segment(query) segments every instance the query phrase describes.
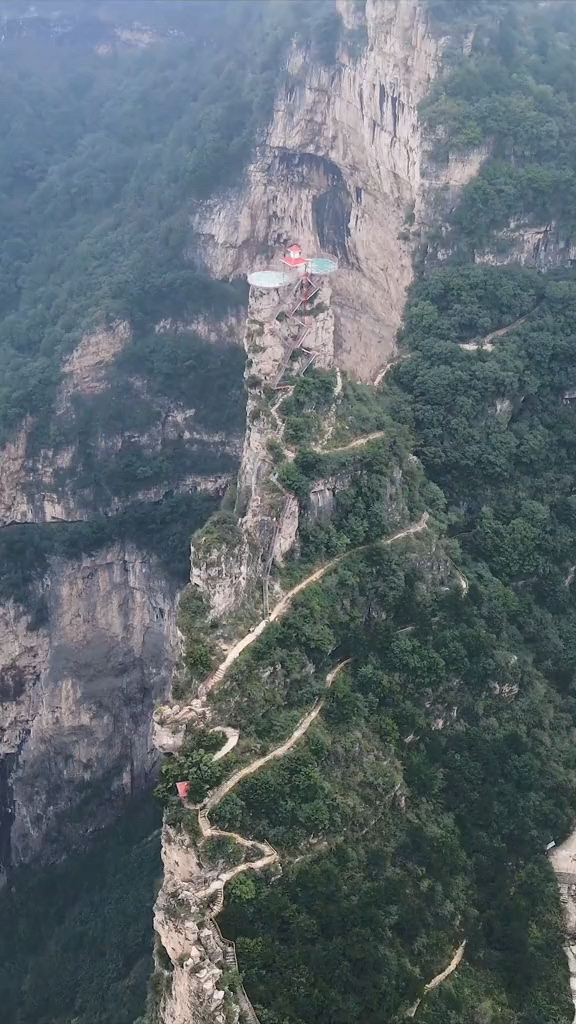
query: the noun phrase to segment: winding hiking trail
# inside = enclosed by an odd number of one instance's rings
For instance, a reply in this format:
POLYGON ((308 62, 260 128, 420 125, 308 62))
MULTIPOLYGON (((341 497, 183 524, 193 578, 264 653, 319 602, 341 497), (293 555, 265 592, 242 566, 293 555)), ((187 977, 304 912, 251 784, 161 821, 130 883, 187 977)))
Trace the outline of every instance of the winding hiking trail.
MULTIPOLYGON (((355 439, 345 445, 329 448, 325 446, 326 440, 320 445, 311 445, 309 449, 319 454, 329 455, 336 454, 359 448, 373 441, 381 438, 385 436, 385 431, 379 430, 355 439)), ((285 453, 287 461, 293 461, 298 453, 296 450, 286 448, 285 453)))
MULTIPOLYGON (((224 891, 226 883, 241 873, 248 871, 260 871, 278 861, 279 853, 268 841, 248 839, 236 833, 218 829, 210 824, 209 814, 242 780, 258 771, 271 761, 281 758, 304 736, 324 706, 324 696, 317 699, 311 709, 302 717, 289 737, 271 751, 232 773, 229 778, 209 792, 201 805, 191 805, 184 796, 183 803, 191 810, 195 810, 202 840, 222 838, 231 840, 243 848, 257 851, 260 855, 257 859, 245 861, 219 873, 205 888, 196 892, 197 897, 206 899, 216 893, 216 899, 205 912, 219 935, 222 943, 225 967, 240 976, 235 944, 222 935, 216 920, 224 905, 224 891)), ((269 614, 229 650, 223 662, 200 686, 194 704, 184 711, 197 712, 199 706, 205 705, 207 696, 247 647, 257 639, 267 626, 286 612, 294 598, 309 586, 318 581, 339 563, 359 551, 382 545, 387 545, 425 529, 430 513, 424 512, 418 521, 384 539, 366 544, 343 553, 316 569, 284 595, 269 614)), ((236 981, 236 996, 245 1024, 261 1024, 241 981, 236 981)), ((213 761, 219 761, 238 743, 239 731, 230 727, 214 726, 214 731, 223 731, 227 740, 213 756, 213 761)), ((329 689, 338 673, 350 662, 348 658, 330 670, 326 677, 325 688, 329 689)))
MULTIPOLYGON (((383 430, 373 432, 358 438, 347 444, 332 448, 326 447, 335 428, 335 414, 332 412, 326 431, 320 443, 310 445, 311 450, 318 453, 329 454, 340 453, 360 447, 386 435, 383 430)), ((270 412, 277 425, 278 440, 282 442, 286 424, 279 413, 280 406, 295 392, 292 384, 270 408, 270 412)), ((333 395, 334 399, 338 398, 341 394, 343 389, 343 382, 340 370, 337 369, 333 395)), ((293 461, 299 452, 295 449, 285 446, 284 450, 285 458, 289 461, 293 461)))
POLYGON ((490 351, 495 347, 492 343, 494 339, 504 336, 509 332, 525 323, 530 316, 539 308, 540 302, 534 308, 512 323, 496 330, 490 333, 484 337, 475 341, 464 343, 460 343, 459 346, 462 350, 473 351, 480 349, 490 351))
POLYGON ((287 611, 293 599, 310 585, 318 581, 328 572, 345 559, 360 551, 380 545, 388 545, 398 540, 421 531, 425 528, 429 518, 428 512, 424 512, 419 521, 395 533, 388 538, 372 542, 350 550, 339 555, 314 571, 284 595, 268 615, 259 622, 252 630, 233 645, 218 668, 211 673, 198 689, 198 699, 204 699, 217 683, 221 681, 228 670, 245 650, 258 639, 268 624, 273 622, 287 611))
POLYGON ((424 995, 432 991, 437 987, 456 970, 463 958, 467 940, 463 940, 454 955, 448 966, 428 983, 424 987, 423 996, 417 1000, 407 1012, 407 1017, 414 1017, 424 995))
MULTIPOLYGON (((269 843, 245 839, 235 833, 222 831, 211 826, 208 815, 233 788, 243 779, 257 771, 271 760, 283 757, 306 732, 319 713, 324 703, 324 698, 318 698, 309 712, 304 715, 288 739, 268 753, 235 772, 219 786, 210 792, 201 805, 193 808, 198 811, 198 822, 202 838, 228 837, 245 847, 252 847, 261 851, 262 857, 255 861, 244 862, 219 875, 199 896, 206 896, 218 890, 219 898, 210 912, 213 918, 223 907, 223 888, 227 881, 246 870, 260 870, 277 860, 278 854, 269 843)), ((269 614, 255 627, 231 648, 222 663, 200 686, 197 700, 204 702, 209 693, 248 646, 255 642, 269 623, 273 622, 286 612, 295 596, 320 579, 331 569, 353 554, 381 544, 387 545, 423 530, 426 526, 430 514, 424 512, 419 521, 393 534, 388 538, 360 546, 340 555, 321 566, 285 594, 269 614)), ((224 732, 227 738, 225 744, 214 756, 214 761, 219 760, 235 746, 239 737, 238 730, 227 727, 215 726, 214 730, 224 732)), ((326 688, 330 687, 336 675, 349 661, 344 661, 329 672, 326 681, 326 688)))
POLYGON ((411 358, 411 353, 403 351, 388 361, 384 367, 378 372, 374 380, 371 382, 373 387, 378 387, 382 382, 392 367, 411 358))
POLYGON ((322 449, 314 447, 313 451, 321 451, 328 455, 342 452, 364 446, 370 442, 385 436, 385 431, 379 430, 363 436, 354 440, 346 445, 327 449, 322 447, 322 449))
MULTIPOLYGON (((216 891, 223 891, 224 885, 239 873, 249 870, 259 870, 278 860, 278 853, 269 843, 252 840, 248 840, 236 833, 224 831, 211 826, 208 815, 221 801, 230 792, 245 778, 256 772, 273 760, 283 757, 306 733, 324 705, 325 698, 320 696, 314 704, 311 710, 304 715, 288 739, 268 753, 233 773, 226 781, 210 792, 198 810, 198 822, 203 839, 222 837, 230 838, 245 847, 253 847, 260 850, 263 855, 259 860, 245 862, 222 873, 204 890, 197 894, 204 897, 216 891)), ((339 664, 328 673, 325 683, 326 690, 330 688, 335 677, 351 660, 347 659, 339 664)), ((223 905, 219 899, 216 905, 218 909, 212 908, 212 917, 223 905)), ((217 760, 222 756, 222 752, 229 742, 213 757, 217 760)))

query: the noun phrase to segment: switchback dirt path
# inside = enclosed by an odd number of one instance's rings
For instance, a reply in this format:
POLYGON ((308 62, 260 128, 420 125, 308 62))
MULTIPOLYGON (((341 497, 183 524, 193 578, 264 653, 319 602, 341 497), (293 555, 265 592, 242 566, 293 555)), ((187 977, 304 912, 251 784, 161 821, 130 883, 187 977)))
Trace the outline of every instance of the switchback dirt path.
MULTIPOLYGON (((277 853, 269 844, 246 840, 234 833, 226 832, 213 828, 209 821, 208 814, 241 780, 257 771, 271 760, 283 757, 306 732, 321 710, 325 699, 319 698, 310 710, 300 721, 288 739, 267 754, 233 773, 231 777, 210 793, 198 809, 198 822, 203 839, 221 836, 231 838, 244 846, 252 846, 262 851, 262 858, 236 866, 213 881, 200 895, 206 895, 221 889, 221 898, 212 912, 213 916, 218 913, 223 904, 222 890, 226 881, 243 871, 261 869, 277 859, 277 853)), ((425 511, 419 521, 393 534, 386 539, 370 543, 344 553, 321 566, 289 591, 276 605, 271 613, 231 648, 222 664, 202 685, 198 696, 204 701, 210 691, 224 676, 226 672, 248 646, 253 643, 268 625, 286 612, 295 596, 320 579, 330 570, 346 558, 357 552, 382 544, 387 545, 425 529, 429 516, 425 511)), ((215 726, 227 734, 227 741, 223 748, 215 754, 214 760, 219 760, 238 740, 237 730, 215 726)), ((348 662, 342 662, 327 675, 325 687, 330 687, 337 673, 348 662)))
MULTIPOLYGON (((463 940, 454 955, 448 966, 428 983, 424 987, 423 996, 436 988, 454 972, 463 958, 466 944, 466 940, 463 940)), ((414 1017, 422 1000, 420 997, 407 1012, 407 1017, 414 1017)))
MULTIPOLYGON (((207 813, 220 803, 223 798, 245 778, 254 773, 271 761, 282 757, 290 750, 307 731, 322 709, 324 702, 324 697, 317 699, 311 710, 303 717, 287 740, 267 754, 238 770, 227 780, 210 793, 204 805, 204 809, 207 813)), ((349 663, 350 658, 338 665, 327 674, 325 685, 329 689, 335 677, 344 666, 349 663)))
MULTIPOLYGON (((234 943, 222 936, 215 919, 224 907, 224 888, 227 882, 243 872, 263 870, 277 861, 280 855, 268 841, 250 840, 236 833, 215 828, 210 823, 209 814, 243 779, 256 772, 273 760, 281 758, 303 737, 319 714, 324 704, 324 698, 320 697, 301 719, 291 734, 282 744, 235 772, 219 786, 209 793, 201 805, 196 806, 198 825, 203 840, 220 837, 230 839, 244 848, 250 848, 262 854, 257 859, 246 861, 219 873, 206 888, 197 892, 197 897, 206 898, 216 893, 216 899, 207 912, 222 940, 226 965, 238 972, 238 962, 234 943)), ((195 704, 202 704, 213 686, 222 679, 228 669, 248 646, 255 641, 269 623, 279 618, 289 607, 295 596, 320 579, 331 569, 356 552, 382 544, 387 545, 423 530, 426 526, 430 514, 424 511, 420 520, 382 540, 367 544, 338 556, 316 570, 289 591, 262 621, 231 648, 222 664, 201 686, 195 704)), ((238 988, 238 999, 250 1024, 260 1023, 241 981, 238 988)), ((238 742, 238 731, 232 728, 215 726, 226 733, 226 743, 214 756, 214 760, 219 760, 238 742)), ((329 689, 337 674, 349 661, 339 663, 327 674, 325 685, 329 689)))
POLYGON ((314 448, 315 451, 320 451, 324 454, 328 455, 343 452, 363 446, 374 440, 378 439, 384 436, 386 432, 379 430, 358 438, 346 445, 328 449, 324 448, 320 449, 314 448))
POLYGON ((202 699, 222 680, 228 670, 245 650, 258 639, 268 624, 276 620, 287 611, 293 599, 310 585, 320 580, 329 571, 345 559, 360 551, 380 545, 387 545, 405 537, 416 533, 425 528, 430 515, 425 511, 418 522, 392 535, 388 538, 366 544, 343 553, 318 568, 307 577, 285 594, 268 615, 264 618, 247 634, 232 646, 221 664, 200 686, 198 692, 198 697, 202 699))
MULTIPOLYGON (((384 436, 384 431, 377 431, 356 439, 349 444, 333 448, 326 447, 336 425, 335 418, 335 410, 330 415, 328 427, 320 444, 311 445, 311 450, 321 454, 339 453, 362 446, 377 438, 384 436)), ((279 415, 279 409, 281 405, 294 391, 293 384, 269 410, 276 421, 278 433, 278 439, 283 441, 283 437, 286 424, 279 415)), ((336 383, 334 389, 334 399, 339 397, 343 389, 343 382, 340 370, 336 369, 336 383)), ((296 449, 285 446, 284 451, 285 456, 288 461, 293 461, 298 453, 296 449)))
POLYGON ((373 382, 373 387, 378 387, 386 376, 390 369, 402 361, 411 357, 408 353, 404 353, 399 355, 389 361, 377 374, 373 382))
MULTIPOLYGON (((303 737, 321 711, 325 699, 322 697, 317 699, 310 711, 305 714, 289 737, 281 744, 268 753, 233 773, 229 779, 210 792, 198 811, 198 825, 203 839, 225 837, 233 840, 242 846, 256 848, 264 855, 257 860, 247 861, 222 873, 204 890, 198 893, 199 896, 207 896, 216 891, 223 892, 224 885, 237 875, 248 870, 260 870, 276 861, 279 853, 268 843, 245 839, 237 833, 221 830, 211 826, 208 815, 221 801, 224 797, 244 779, 258 771, 272 760, 281 758, 303 737)), ((326 689, 330 688, 336 675, 349 663, 349 659, 340 663, 328 673, 325 683, 326 689)), ((212 910, 213 917, 222 907, 223 903, 221 899, 212 910)), ((215 755, 213 760, 219 760, 227 744, 215 755)))

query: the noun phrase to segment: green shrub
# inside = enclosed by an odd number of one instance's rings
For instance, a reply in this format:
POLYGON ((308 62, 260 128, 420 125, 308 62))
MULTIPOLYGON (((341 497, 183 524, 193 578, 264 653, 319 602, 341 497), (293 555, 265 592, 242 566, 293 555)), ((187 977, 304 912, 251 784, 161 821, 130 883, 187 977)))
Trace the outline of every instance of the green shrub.
POLYGON ((221 781, 226 770, 222 762, 214 762, 213 755, 225 742, 225 735, 220 732, 209 732, 204 729, 199 729, 191 734, 187 734, 186 741, 179 754, 165 758, 161 767, 159 783, 155 790, 155 796, 164 804, 174 805, 175 784, 178 780, 190 782, 189 799, 192 803, 200 803, 209 791, 221 781))

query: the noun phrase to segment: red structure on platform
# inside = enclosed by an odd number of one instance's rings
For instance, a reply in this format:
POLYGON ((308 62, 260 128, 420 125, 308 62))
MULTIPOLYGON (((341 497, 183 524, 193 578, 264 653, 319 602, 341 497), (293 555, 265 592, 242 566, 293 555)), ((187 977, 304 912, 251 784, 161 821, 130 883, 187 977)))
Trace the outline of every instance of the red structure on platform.
POLYGON ((188 781, 180 781, 176 782, 176 786, 178 793, 179 797, 183 800, 187 798, 189 790, 190 784, 188 781))
POLYGON ((302 248, 297 244, 293 244, 288 247, 284 256, 279 261, 292 268, 297 268, 304 267, 308 261, 302 254, 302 248))

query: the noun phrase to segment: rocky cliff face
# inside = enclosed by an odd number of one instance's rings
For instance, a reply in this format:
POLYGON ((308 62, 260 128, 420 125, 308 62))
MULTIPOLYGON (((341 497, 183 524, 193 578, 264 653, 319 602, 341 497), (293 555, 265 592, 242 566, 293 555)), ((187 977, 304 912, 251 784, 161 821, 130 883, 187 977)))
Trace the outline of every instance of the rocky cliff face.
POLYGON ((312 303, 299 305, 294 316, 287 316, 299 302, 298 288, 267 292, 252 288, 244 343, 248 358, 245 371, 248 391, 246 433, 238 478, 236 510, 240 518, 237 538, 233 544, 223 544, 209 532, 194 541, 192 551, 192 582, 201 589, 215 617, 221 618, 241 607, 262 602, 267 609, 270 569, 294 545, 298 524, 298 502, 278 481, 269 445, 271 441, 282 442, 283 426, 277 410, 291 389, 276 389, 273 400, 266 397, 269 390, 281 384, 284 371, 289 367, 296 374, 311 363, 320 368, 330 367, 334 359, 334 316, 331 304, 331 289, 326 281, 320 281, 312 303))
MULTIPOLYGON (((238 1011, 227 1017, 224 1004, 225 992, 222 980, 225 945, 216 929, 206 924, 197 892, 206 882, 206 873, 188 839, 165 825, 162 836, 162 855, 164 872, 163 885, 155 906, 154 926, 171 964, 168 972, 157 965, 156 970, 166 984, 160 1010, 164 1024, 182 1024, 193 1021, 213 1022, 217 1024, 226 1024, 227 1019, 238 1020, 238 1011)), ((228 999, 228 1013, 233 1009, 228 999)))
POLYGON ((115 817, 124 799, 149 782, 156 758, 149 739, 154 702, 166 693, 178 648, 174 588, 167 584, 154 561, 132 548, 115 545, 90 558, 56 563, 44 586, 47 611, 46 623, 39 629, 31 629, 30 616, 12 602, 0 606, 0 755, 5 770, 1 810, 3 867, 37 859, 57 859, 71 846, 115 817))
MULTIPOLYGON (((390 357, 412 274, 413 243, 405 221, 423 222, 429 184, 423 176, 424 148, 416 110, 436 71, 441 46, 428 30, 424 13, 418 2, 383 3, 368 0, 364 14, 344 0, 337 5, 347 31, 366 40, 360 54, 353 56, 353 46, 342 44, 337 65, 333 69, 312 64, 304 52, 295 47, 289 56, 287 84, 277 98, 271 125, 241 188, 202 206, 194 218, 195 239, 207 267, 217 276, 240 274, 264 265, 284 244, 297 239, 307 252, 328 251, 339 258, 339 272, 324 285, 312 317, 303 317, 307 349, 314 353, 315 366, 338 366, 361 380, 372 380, 390 357)), ((289 296, 252 290, 250 320, 243 340, 248 357, 246 378, 260 380, 260 388, 250 388, 247 410, 248 420, 238 484, 237 510, 241 517, 242 541, 231 554, 199 540, 194 546, 192 581, 201 588, 217 618, 238 608, 262 586, 266 606, 269 569, 295 543, 298 521, 298 503, 278 487, 267 443, 281 438, 273 408, 266 411, 262 387, 275 385, 292 343, 290 322, 279 325, 276 315, 291 303, 289 296)), ((478 169, 477 159, 469 169, 450 168, 458 186, 478 169)))
POLYGON ((525 223, 512 221, 507 229, 497 233, 494 243, 490 250, 479 251, 475 255, 475 262, 496 265, 512 263, 536 267, 543 270, 564 266, 576 260, 576 246, 568 236, 560 230, 557 224, 552 223, 535 226, 525 223))
MULTIPOLYGON (((349 32, 365 31, 367 41, 360 54, 344 43, 335 69, 312 64, 297 47, 290 53, 288 82, 276 100, 272 121, 241 188, 200 207, 192 222, 205 265, 219 277, 264 267, 283 245, 297 239, 308 252, 323 250, 339 257, 339 271, 316 299, 317 307, 297 312, 316 366, 341 368, 363 381, 373 381, 389 358, 412 274, 413 234, 432 220, 431 199, 441 193, 438 207, 454 205, 461 187, 477 173, 489 150, 483 147, 440 168, 428 166, 416 109, 437 69, 441 45, 427 29, 424 13, 416 0, 367 0, 364 16, 357 5, 341 0, 338 6, 349 32)), ((247 353, 248 421, 238 481, 238 533, 225 541, 209 531, 195 540, 192 555, 192 582, 202 590, 215 619, 224 620, 256 606, 266 614, 274 580, 269 571, 297 541, 299 503, 282 489, 276 475, 269 442, 283 443, 278 409, 283 397, 269 398, 292 349, 291 322, 276 318, 288 308, 281 292, 264 293, 252 288, 244 345, 247 353)), ((207 873, 196 853, 193 839, 166 827, 163 836, 164 882, 156 905, 155 926, 161 947, 156 966, 165 983, 157 1009, 162 1024, 234 1020, 239 1015, 252 1024, 255 1016, 236 991, 232 1006, 225 976, 226 947, 202 899, 207 873)), ((571 256, 570 245, 550 226, 529 232, 517 225, 509 242, 514 256, 487 254, 486 259, 503 263, 509 258, 544 265, 571 256)), ((201 698, 184 707, 165 708, 158 717, 156 736, 160 749, 172 753, 179 748, 186 723, 197 716, 210 723, 210 710, 201 698)), ((338 481, 318 481, 311 494, 311 514, 329 517, 338 481)))
POLYGON ((357 5, 341 1, 338 6, 349 32, 365 32, 366 44, 357 57, 352 46, 343 45, 335 68, 316 66, 296 47, 290 55, 288 82, 277 98, 273 118, 263 143, 242 188, 200 208, 193 223, 206 265, 218 276, 239 273, 263 264, 277 247, 297 239, 308 251, 325 250, 339 256, 340 270, 334 281, 334 347, 337 364, 362 380, 371 380, 390 355, 403 309, 406 288, 412 277, 412 249, 405 221, 414 213, 416 226, 421 216, 424 191, 422 172, 423 147, 416 106, 428 90, 438 64, 439 44, 427 29, 424 12, 416 0, 385 3, 367 0, 364 16, 358 13, 357 5))
MULTIPOLYGON (((158 756, 150 740, 153 703, 166 698, 179 647, 175 618, 177 589, 156 557, 145 554, 130 541, 100 544, 95 553, 73 558, 49 557, 45 577, 34 584, 34 612, 9 597, 0 603, 0 865, 2 869, 38 859, 55 860, 117 815, 126 797, 150 784, 158 756)), ((222 432, 208 432, 196 426, 194 409, 163 397, 148 396, 146 382, 133 376, 128 380, 133 392, 153 411, 152 423, 138 433, 104 425, 97 433, 94 450, 104 464, 135 443, 150 458, 175 443, 209 471, 182 474, 165 483, 137 488, 128 495, 97 488, 82 459, 82 422, 90 403, 109 401, 113 408, 120 374, 114 362, 132 335, 128 324, 121 322, 85 337, 65 364, 50 424, 52 437, 68 430, 71 444, 36 443, 37 421, 30 416, 0 452, 0 522, 24 549, 50 539, 52 530, 104 513, 107 518, 131 503, 157 502, 168 494, 207 491, 216 498, 225 491, 242 442, 222 432)), ((214 325, 198 323, 208 333, 214 325)), ((191 325, 170 325, 174 331, 191 325)), ((22 550, 15 562, 26 561, 22 550)))
MULTIPOLYGON (((195 424, 195 410, 150 394, 145 380, 132 375, 128 381, 130 392, 123 397, 125 402, 136 401, 151 408, 151 423, 137 431, 104 423, 87 445, 84 439, 86 418, 98 419, 97 403, 109 400, 111 405, 119 399, 112 389, 120 374, 113 362, 132 335, 129 323, 119 322, 108 329, 101 329, 85 336, 65 364, 51 422, 51 435, 69 436, 69 441, 56 445, 49 440, 35 441, 35 417, 28 417, 14 436, 0 451, 0 526, 12 523, 88 520, 97 512, 113 515, 128 503, 120 473, 116 481, 116 489, 95 483, 95 474, 86 471, 87 454, 92 466, 110 464, 136 445, 148 456, 161 455, 169 446, 184 444, 192 462, 209 463, 222 471, 211 474, 204 472, 185 472, 168 481, 136 486, 131 488, 130 501, 158 501, 168 492, 203 490, 223 493, 231 476, 228 471, 241 451, 241 442, 220 432, 207 432, 195 424)), ((187 330, 200 330, 211 338, 210 324, 185 325, 187 330)), ((234 337, 236 322, 232 321, 225 335, 234 337)), ((159 345, 167 325, 160 324, 158 329, 159 345)), ((174 331, 183 326, 170 324, 174 331)))

